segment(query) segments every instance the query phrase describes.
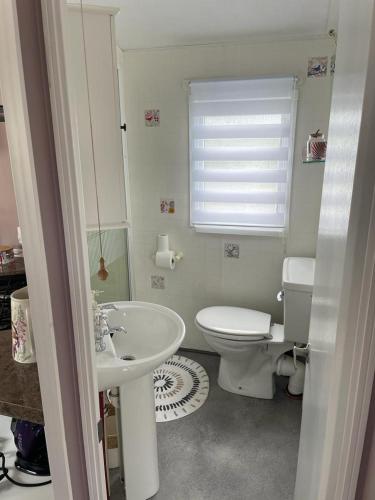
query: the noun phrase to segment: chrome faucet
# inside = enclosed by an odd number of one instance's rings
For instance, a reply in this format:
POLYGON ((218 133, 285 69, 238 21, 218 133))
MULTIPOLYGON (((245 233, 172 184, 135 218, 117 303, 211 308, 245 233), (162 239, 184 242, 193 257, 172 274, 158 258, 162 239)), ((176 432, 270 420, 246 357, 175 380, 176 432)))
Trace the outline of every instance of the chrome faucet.
POLYGON ((113 327, 108 324, 108 315, 104 312, 112 310, 118 310, 119 308, 114 304, 105 304, 105 305, 97 307, 94 313, 94 322, 95 342, 95 346, 96 352, 101 352, 106 349, 106 345, 103 338, 107 335, 112 335, 115 333, 127 333, 126 329, 122 326, 113 326, 113 327))
POLYGON ((113 303, 110 303, 101 305, 98 306, 101 311, 107 311, 114 310, 118 311, 119 310, 118 306, 113 303))

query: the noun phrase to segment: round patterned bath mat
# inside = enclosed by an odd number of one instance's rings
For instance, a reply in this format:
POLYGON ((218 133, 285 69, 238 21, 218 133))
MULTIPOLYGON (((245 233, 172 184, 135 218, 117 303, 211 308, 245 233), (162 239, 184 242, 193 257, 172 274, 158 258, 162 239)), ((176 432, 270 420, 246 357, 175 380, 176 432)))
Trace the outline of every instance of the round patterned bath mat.
POLYGON ((154 371, 153 377, 154 381, 156 421, 161 422, 169 421, 181 418, 192 413, 202 406, 207 398, 209 390, 209 378, 204 368, 198 363, 188 358, 178 355, 174 355, 162 365, 154 371))

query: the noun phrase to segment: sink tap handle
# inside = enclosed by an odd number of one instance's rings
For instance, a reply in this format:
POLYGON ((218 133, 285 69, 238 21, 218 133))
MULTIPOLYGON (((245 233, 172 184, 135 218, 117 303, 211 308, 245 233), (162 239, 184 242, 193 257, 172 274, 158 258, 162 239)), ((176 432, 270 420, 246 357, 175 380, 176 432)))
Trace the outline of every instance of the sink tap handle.
POLYGON ((106 315, 102 315, 100 319, 100 323, 99 328, 101 330, 102 336, 106 335, 110 329, 108 324, 106 315))
POLYGON ((104 323, 102 322, 107 322, 108 318, 108 316, 100 311, 101 310, 99 310, 95 312, 94 320, 95 318, 95 324, 98 328, 99 327, 104 323))
POLYGON ((121 333, 126 334, 127 332, 127 330, 122 326, 115 326, 113 327, 109 327, 109 331, 106 333, 112 334, 117 333, 121 333))

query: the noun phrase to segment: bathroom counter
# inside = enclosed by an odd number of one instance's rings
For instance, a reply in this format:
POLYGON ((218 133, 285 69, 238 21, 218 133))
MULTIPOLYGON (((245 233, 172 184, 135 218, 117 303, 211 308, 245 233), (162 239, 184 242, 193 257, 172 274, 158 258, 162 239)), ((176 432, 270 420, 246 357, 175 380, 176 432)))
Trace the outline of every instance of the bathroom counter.
POLYGON ((12 341, 11 330, 2 330, 0 336, 0 414, 30 421, 36 423, 44 423, 37 367, 36 363, 30 364, 23 364, 15 362, 12 357, 12 341))
POLYGON ((4 277, 20 275, 24 275, 25 274, 25 270, 24 259, 20 257, 18 257, 12 262, 8 264, 2 265, 0 263, 0 278, 4 277))
POLYGON ((10 296, 12 292, 27 285, 25 270, 24 259, 22 258, 17 258, 12 262, 5 265, 0 265, 0 331, 11 329, 11 303, 10 296))

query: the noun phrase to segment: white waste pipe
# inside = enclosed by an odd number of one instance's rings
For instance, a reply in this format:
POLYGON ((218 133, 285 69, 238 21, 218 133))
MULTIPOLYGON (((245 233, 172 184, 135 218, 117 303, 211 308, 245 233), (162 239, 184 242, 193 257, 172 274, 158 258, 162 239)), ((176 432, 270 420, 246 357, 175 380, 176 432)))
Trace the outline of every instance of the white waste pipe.
POLYGON ((296 367, 294 364, 294 360, 289 356, 281 355, 277 362, 277 367, 276 371, 277 375, 288 376, 289 378, 288 391, 293 395, 302 395, 304 387, 305 369, 305 364, 297 360, 296 361, 296 367))

